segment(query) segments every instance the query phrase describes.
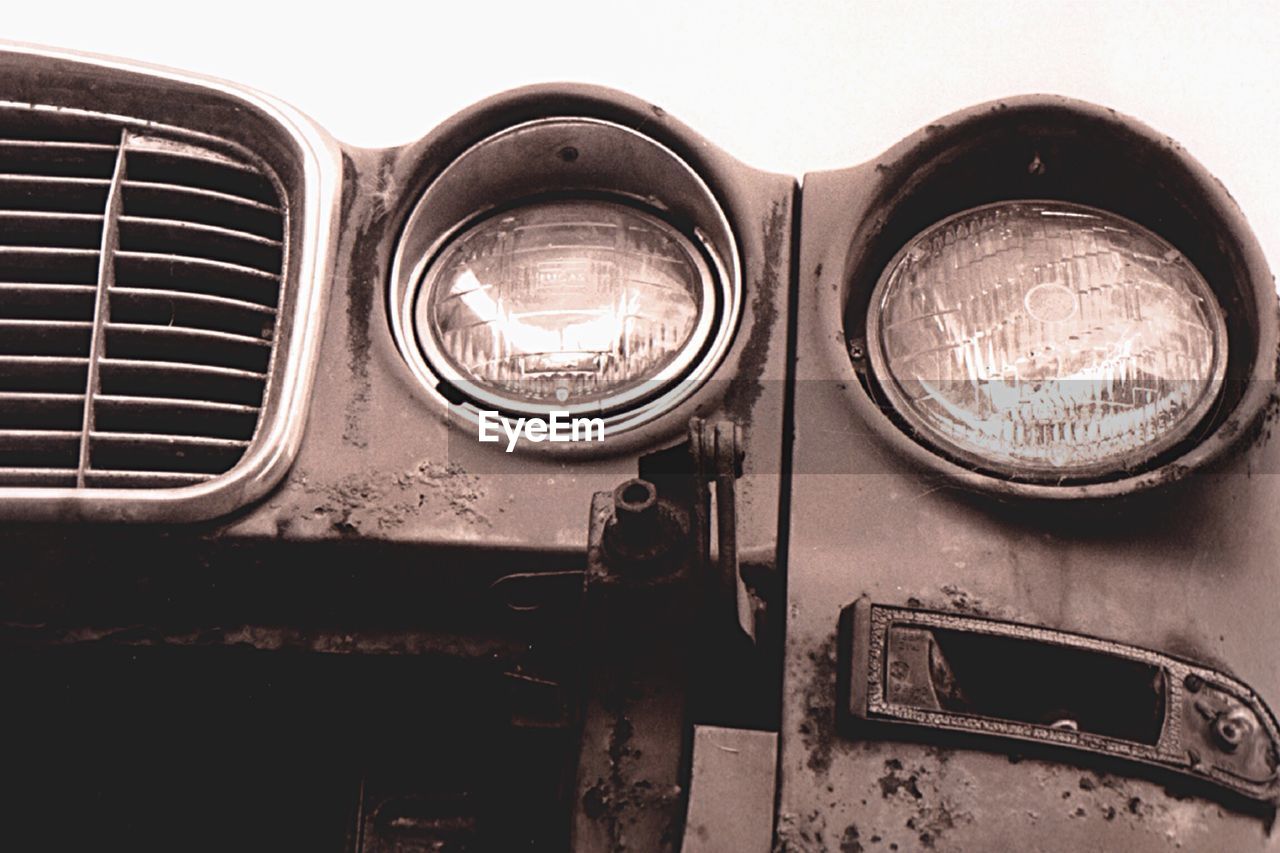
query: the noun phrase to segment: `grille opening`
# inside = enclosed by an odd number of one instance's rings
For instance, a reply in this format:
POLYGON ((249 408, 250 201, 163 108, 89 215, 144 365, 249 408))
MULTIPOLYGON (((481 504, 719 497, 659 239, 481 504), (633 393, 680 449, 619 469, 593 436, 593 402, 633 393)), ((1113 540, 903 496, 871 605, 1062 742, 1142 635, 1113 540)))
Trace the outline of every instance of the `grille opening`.
POLYGON ((13 246, 0 247, 0 281, 18 282, 51 283, 95 284, 98 277, 99 259, 98 250, 17 247, 13 246))
POLYGON ((12 356, 0 356, 0 391, 34 391, 80 393, 87 387, 88 358, 70 357, 12 356))
POLYGON ((0 429, 42 429, 79 431, 82 425, 84 401, 83 394, 57 394, 22 392, 6 392, 0 395, 0 429))
POLYGON ((248 157, 189 141, 181 130, 137 129, 119 118, 0 105, 0 486, 118 488, 166 488, 193 485, 229 471, 242 458, 256 434, 272 362, 284 268, 285 213, 271 175, 248 157))
POLYGON ((100 470, 128 470, 132 471, 218 474, 230 469, 239 460, 247 446, 247 442, 197 437, 182 437, 151 433, 107 433, 93 432, 90 437, 90 451, 94 468, 100 470))
POLYGON ((96 214, 49 213, 36 211, 0 211, 0 246, 34 246, 73 248, 97 250, 101 243, 103 216, 96 214))
POLYGON ((122 196, 126 210, 133 216, 180 220, 244 231, 274 240, 281 240, 283 236, 283 223, 280 209, 239 197, 202 189, 155 182, 141 182, 127 178, 122 185, 122 196))
POLYGON ((122 360, 124 359, 103 358, 100 364, 99 389, 101 393, 127 396, 149 394, 170 397, 190 398, 257 406, 261 404, 266 377, 257 373, 208 365, 122 360))
POLYGON ((96 289, 93 285, 77 285, 69 284, 0 282, 0 316, 16 319, 40 319, 73 320, 93 315, 96 289))
POLYGON ((203 224, 125 216, 120 219, 119 241, 121 250, 170 255, 184 255, 229 263, 251 268, 270 274, 278 272, 282 264, 281 242, 247 232, 231 230, 203 224))
POLYGON ((265 374, 269 364, 271 349, 269 342, 244 336, 202 330, 109 323, 106 329, 106 355, 113 358, 205 364, 228 367, 265 374))
POLYGON ((116 279, 119 286, 148 287, 169 290, 185 290, 242 300, 274 308, 278 297, 279 284, 275 276, 253 269, 207 260, 170 255, 116 252, 116 279))
POLYGON ((182 291, 117 287, 111 292, 111 316, 116 322, 195 328, 226 332, 268 341, 274 336, 275 314, 268 308, 252 303, 220 297, 182 291))
POLYGON ((26 467, 51 470, 73 471, 78 464, 79 446, 79 430, 62 432, 41 432, 0 429, 0 469, 15 467, 26 467))
POLYGON ((109 178, 113 172, 117 148, 116 141, 104 143, 31 141, 8 139, 0 139, 0 172, 11 174, 27 174, 64 177, 109 178))
POLYGON ((106 117, 93 114, 41 109, 21 109, 9 108, 0 111, 0 137, 16 140, 28 140, 40 143, 78 142, 108 144, 114 149, 118 144, 120 137, 120 125, 106 117))
POLYGON ((238 196, 270 206, 276 205, 278 201, 275 189, 265 175, 246 165, 207 154, 202 157, 194 157, 186 151, 168 150, 140 150, 130 155, 129 174, 131 180, 148 182, 171 183, 238 196))
POLYGON ((12 211, 33 211, 101 214, 105 207, 111 183, 109 179, 58 178, 0 174, 0 209, 12 211))
POLYGON ((244 440, 251 438, 257 421, 257 411, 254 407, 231 404, 221 404, 190 400, 107 395, 98 394, 95 403, 95 428, 104 432, 125 432, 185 435, 244 440))
POLYGON ((89 356, 93 324, 87 321, 13 320, 0 320, 0 355, 71 356, 89 356))

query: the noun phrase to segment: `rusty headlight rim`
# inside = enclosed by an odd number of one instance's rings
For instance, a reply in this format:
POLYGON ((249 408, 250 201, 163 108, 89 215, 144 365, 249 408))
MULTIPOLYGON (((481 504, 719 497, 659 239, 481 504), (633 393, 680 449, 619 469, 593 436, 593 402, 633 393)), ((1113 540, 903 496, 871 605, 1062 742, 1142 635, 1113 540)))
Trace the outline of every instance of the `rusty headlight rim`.
MULTIPOLYGON (((836 322, 824 359, 842 383, 850 410, 887 446, 918 468, 962 490, 998 498, 1055 502, 1112 500, 1160 489, 1223 462, 1230 450, 1260 435, 1265 419, 1280 406, 1276 388, 1280 339, 1274 282, 1260 246, 1234 199, 1209 171, 1173 141, 1138 121, 1107 108, 1063 96, 1027 95, 978 104, 929 124, 859 169, 867 176, 865 189, 842 204, 848 224, 831 233, 844 236, 825 255, 840 277, 836 286, 819 290, 820 312, 836 322), (1144 469, 1097 481, 1038 483, 999 476, 940 454, 913 437, 883 404, 882 395, 865 353, 865 313, 872 288, 891 257, 915 234, 932 222, 983 203, 1047 198, 1083 203, 1130 218, 1174 244, 1207 279, 1226 317, 1231 345, 1225 391, 1192 437, 1144 469), (1197 253, 1153 221, 1092 198, 1028 192, 1007 194, 989 188, 980 200, 953 199, 906 234, 893 232, 894 213, 907 207, 920 214, 921 185, 938 176, 929 172, 936 165, 948 166, 986 144, 995 129, 1026 144, 1031 129, 1039 131, 1053 125, 1061 140, 1105 137, 1104 143, 1128 153, 1113 165, 1136 175, 1160 175, 1158 192, 1175 195, 1186 208, 1176 211, 1204 229, 1197 253), (1199 259, 1212 254, 1222 268, 1212 274, 1199 259)), ((1027 161, 1015 165, 1026 174, 1027 161)))

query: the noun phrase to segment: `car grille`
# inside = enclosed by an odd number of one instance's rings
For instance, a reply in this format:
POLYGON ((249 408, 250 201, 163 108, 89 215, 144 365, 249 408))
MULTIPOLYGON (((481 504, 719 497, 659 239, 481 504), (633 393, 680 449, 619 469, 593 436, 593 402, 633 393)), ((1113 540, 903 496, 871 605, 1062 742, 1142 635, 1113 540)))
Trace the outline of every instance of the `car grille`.
POLYGON ((286 213, 274 175, 249 153, 210 137, 113 116, 10 104, 0 108, 0 486, 164 488, 195 484, 230 471, 243 456, 258 428, 274 352, 285 255, 286 213))

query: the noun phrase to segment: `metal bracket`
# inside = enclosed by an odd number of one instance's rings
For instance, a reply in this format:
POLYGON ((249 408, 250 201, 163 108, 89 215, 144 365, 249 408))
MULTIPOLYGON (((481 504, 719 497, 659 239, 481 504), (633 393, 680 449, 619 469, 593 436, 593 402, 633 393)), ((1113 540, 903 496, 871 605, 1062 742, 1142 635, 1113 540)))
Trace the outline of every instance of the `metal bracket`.
POLYGON ((710 546, 710 484, 715 484, 717 548, 714 578, 731 601, 736 601, 738 576, 736 505, 736 479, 741 476, 744 457, 741 429, 735 424, 726 420, 712 424, 700 418, 692 418, 689 427, 689 451, 695 474, 694 526, 698 540, 698 552, 705 566, 712 566, 710 546))
POLYGON ((739 430, 731 423, 709 424, 693 418, 687 443, 641 460, 640 476, 592 498, 587 556, 582 728, 571 844, 576 851, 616 850, 623 846, 646 850, 678 850, 683 833, 690 768, 690 734, 710 666, 732 678, 737 672, 724 635, 738 631, 735 481, 743 463, 739 430), (712 564, 711 483, 715 484, 717 550, 712 564))

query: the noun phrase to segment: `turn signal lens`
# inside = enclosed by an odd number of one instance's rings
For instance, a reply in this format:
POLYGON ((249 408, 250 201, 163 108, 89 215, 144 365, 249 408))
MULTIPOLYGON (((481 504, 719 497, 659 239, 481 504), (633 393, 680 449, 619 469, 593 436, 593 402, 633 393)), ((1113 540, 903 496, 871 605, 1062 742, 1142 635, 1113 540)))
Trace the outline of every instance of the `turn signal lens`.
POLYGON ((868 339, 873 368, 891 402, 923 439, 972 464, 1041 481, 1093 476, 1133 469, 1187 438, 1212 405, 1226 372, 1226 330, 1222 313, 1206 281, 1175 248, 1138 224, 1102 210, 1066 203, 1029 201, 992 204, 963 212, 933 225, 908 243, 880 277, 868 316, 868 339))
POLYGON ((418 335, 432 363, 448 365, 450 378, 476 399, 508 411, 608 411, 656 392, 681 375, 705 343, 716 311, 712 274, 697 250, 681 233, 663 221, 624 204, 601 201, 565 201, 525 206, 487 218, 453 239, 425 273, 415 312, 418 335))

